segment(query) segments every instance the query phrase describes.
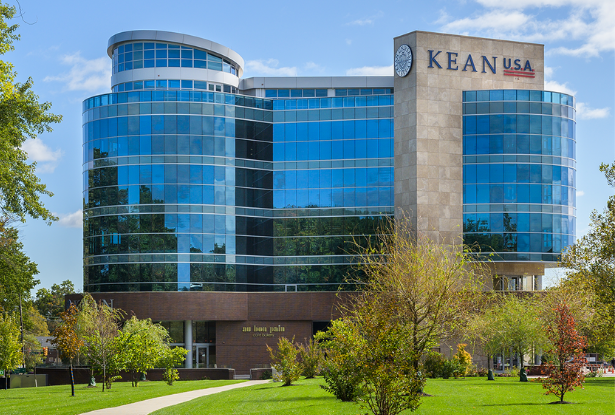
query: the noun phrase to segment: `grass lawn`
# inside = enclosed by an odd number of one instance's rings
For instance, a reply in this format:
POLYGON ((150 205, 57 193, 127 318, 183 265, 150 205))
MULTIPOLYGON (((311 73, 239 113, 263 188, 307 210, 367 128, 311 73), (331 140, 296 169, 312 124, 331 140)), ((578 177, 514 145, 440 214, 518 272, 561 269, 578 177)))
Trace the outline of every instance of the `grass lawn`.
MULTIPOLYGON (((499 378, 495 381, 488 381, 484 378, 468 378, 456 380, 429 379, 425 391, 433 396, 424 398, 416 414, 541 414, 588 414, 595 415, 606 414, 611 415, 615 414, 615 378, 603 378, 587 379, 584 389, 578 389, 566 395, 565 400, 576 403, 572 405, 549 405, 556 398, 544 395, 542 385, 536 382, 520 383, 518 379, 499 378)), ((324 383, 321 377, 313 380, 301 380, 291 387, 281 387, 279 383, 272 383, 234 390, 196 399, 189 402, 156 411, 155 415, 196 414, 363 414, 358 404, 341 402, 318 386, 324 383)))
POLYGON ((161 396, 236 383, 242 381, 224 380, 203 380, 201 381, 176 381, 173 386, 169 386, 163 381, 140 382, 137 388, 131 387, 131 382, 118 382, 113 384, 112 389, 102 392, 102 384, 98 382, 98 388, 87 388, 87 385, 75 385, 75 397, 71 397, 71 390, 70 385, 0 390, 0 414, 4 415, 15 414, 61 414, 72 415, 99 409, 118 406, 161 396))

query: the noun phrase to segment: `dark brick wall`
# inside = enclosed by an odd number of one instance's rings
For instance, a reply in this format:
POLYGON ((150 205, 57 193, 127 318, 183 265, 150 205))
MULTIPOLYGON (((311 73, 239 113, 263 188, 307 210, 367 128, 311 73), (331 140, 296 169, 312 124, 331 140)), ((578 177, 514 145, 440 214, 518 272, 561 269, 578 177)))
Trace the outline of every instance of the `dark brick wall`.
MULTIPOLYGON (((231 369, 184 369, 180 368, 179 371, 180 380, 202 380, 206 378, 213 380, 230 380, 234 379, 235 370, 231 369)), ((70 368, 37 368, 37 374, 48 374, 48 386, 70 384, 70 368)), ((90 375, 91 372, 89 368, 80 368, 73 369, 75 384, 85 384, 89 383, 90 375)), ((147 372, 147 380, 158 381, 163 380, 164 369, 152 369, 147 372)), ((131 381, 131 374, 126 372, 120 372, 122 379, 117 381, 127 382, 131 381)), ((97 383, 102 382, 102 376, 95 376, 97 383)))
POLYGON ((267 345, 274 348, 281 336, 290 339, 294 337, 296 342, 303 342, 305 338, 310 338, 312 334, 312 321, 292 321, 282 320, 260 321, 250 320, 241 322, 219 322, 216 327, 217 345, 217 364, 234 367, 238 374, 249 374, 250 368, 261 367, 269 364, 271 360, 267 349, 267 345), (254 326, 268 330, 266 331, 254 331, 254 326), (283 327, 285 331, 274 331, 270 329, 283 327), (245 332, 243 327, 249 327, 253 331, 245 332))
MULTIPOLYGON (((269 364, 270 358, 266 348, 267 344, 273 347, 281 335, 300 343, 312 336, 312 322, 317 321, 329 321, 339 317, 338 304, 348 299, 351 294, 340 294, 328 292, 275 293, 189 292, 134 292, 130 293, 93 293, 94 300, 103 301, 127 312, 127 317, 133 314, 140 318, 149 318, 153 320, 174 321, 190 320, 199 321, 216 321, 216 361, 218 365, 235 368, 238 374, 249 374, 249 370, 257 366, 269 364), (255 332, 244 332, 243 327, 267 327, 269 336, 255 336, 255 332), (270 332, 270 328, 279 326, 285 327, 285 332, 270 332)), ((80 301, 81 295, 66 295, 66 306, 71 301, 80 301)))

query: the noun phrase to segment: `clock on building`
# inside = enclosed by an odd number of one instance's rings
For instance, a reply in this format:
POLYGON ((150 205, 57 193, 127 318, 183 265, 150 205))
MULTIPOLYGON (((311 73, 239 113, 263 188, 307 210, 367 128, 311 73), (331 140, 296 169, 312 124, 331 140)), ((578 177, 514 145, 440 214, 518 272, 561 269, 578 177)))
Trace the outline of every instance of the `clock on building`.
POLYGON ((411 48, 405 44, 399 47, 395 55, 395 70, 398 76, 405 77, 409 72, 411 68, 413 59, 412 52, 411 48))

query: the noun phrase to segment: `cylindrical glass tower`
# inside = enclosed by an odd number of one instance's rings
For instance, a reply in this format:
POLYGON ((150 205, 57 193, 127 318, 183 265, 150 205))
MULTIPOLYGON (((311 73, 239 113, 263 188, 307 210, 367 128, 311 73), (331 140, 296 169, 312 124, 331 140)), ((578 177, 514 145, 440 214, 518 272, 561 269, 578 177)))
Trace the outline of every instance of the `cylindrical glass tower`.
POLYGON ((172 33, 143 31, 122 33, 110 38, 108 52, 113 62, 112 93, 86 99, 83 105, 84 173, 84 290, 91 292, 168 290, 204 290, 247 291, 245 284, 263 284, 271 281, 272 271, 256 264, 263 262, 248 257, 258 256, 260 247, 271 245, 272 226, 260 226, 272 206, 272 114, 271 101, 235 94, 243 64, 241 57, 230 49, 206 40, 172 33))
MULTIPOLYGON (((474 248, 478 257, 495 261, 518 262, 544 262, 547 266, 556 262, 561 251, 575 241, 575 185, 576 181, 575 140, 575 116, 574 97, 554 92, 519 90, 485 90, 481 91, 464 91, 463 96, 463 164, 464 242, 474 248)), ((528 289, 516 286, 511 289, 528 289)))

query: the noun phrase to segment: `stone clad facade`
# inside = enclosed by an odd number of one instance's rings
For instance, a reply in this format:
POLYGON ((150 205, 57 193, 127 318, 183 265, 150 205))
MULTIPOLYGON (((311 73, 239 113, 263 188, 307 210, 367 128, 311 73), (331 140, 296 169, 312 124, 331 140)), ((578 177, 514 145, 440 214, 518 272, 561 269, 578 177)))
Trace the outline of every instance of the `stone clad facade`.
POLYGON ((542 90, 544 86, 544 45, 416 31, 394 38, 394 50, 407 43, 413 51, 413 68, 406 77, 395 76, 395 203, 396 215, 404 212, 412 218, 417 230, 436 238, 442 237, 446 240, 459 239, 462 233, 462 90, 519 89, 542 90), (519 59, 523 63, 530 60, 536 78, 505 76, 502 65, 504 59, 519 59), (494 56, 496 74, 482 61, 484 55, 492 65, 494 56), (449 65, 447 52, 451 52, 451 59, 457 61, 449 66, 458 70, 448 69, 449 65), (476 73, 470 64, 463 71, 468 59, 471 54, 476 73), (430 49, 435 60, 443 67, 439 69, 435 62, 430 61, 430 49))

